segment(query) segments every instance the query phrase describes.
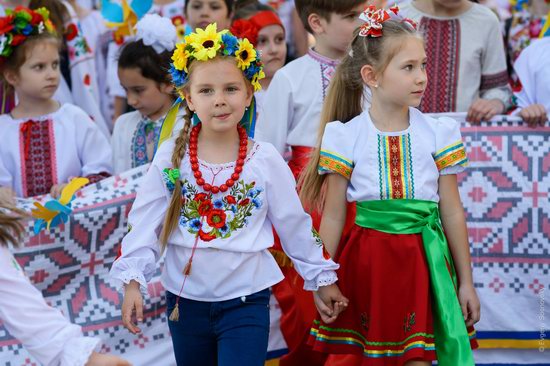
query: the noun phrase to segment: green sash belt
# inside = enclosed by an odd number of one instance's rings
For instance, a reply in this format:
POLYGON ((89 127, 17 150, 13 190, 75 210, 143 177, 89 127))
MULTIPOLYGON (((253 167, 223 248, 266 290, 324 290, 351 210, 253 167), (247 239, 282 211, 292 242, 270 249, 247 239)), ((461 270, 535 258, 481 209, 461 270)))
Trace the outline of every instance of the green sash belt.
POLYGON ((438 204, 431 201, 394 199, 374 201, 357 202, 356 224, 362 227, 393 234, 416 234, 421 233, 429 270, 433 295, 434 331, 436 350, 439 365, 446 366, 475 366, 472 353, 468 334, 457 295, 457 280, 451 254, 441 225, 438 204))

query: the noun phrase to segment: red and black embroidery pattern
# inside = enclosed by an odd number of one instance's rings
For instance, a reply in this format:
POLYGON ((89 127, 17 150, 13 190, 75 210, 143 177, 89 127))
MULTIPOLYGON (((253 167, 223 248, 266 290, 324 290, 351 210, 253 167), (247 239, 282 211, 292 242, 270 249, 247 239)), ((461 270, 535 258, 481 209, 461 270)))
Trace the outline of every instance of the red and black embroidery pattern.
POLYGON ((428 77, 427 87, 420 106, 421 111, 427 113, 452 112, 456 110, 456 105, 458 81, 458 76, 460 60, 460 24, 458 19, 449 20, 445 20, 426 18, 422 18, 420 25, 420 30, 425 36, 427 58, 428 60, 426 70, 428 77))

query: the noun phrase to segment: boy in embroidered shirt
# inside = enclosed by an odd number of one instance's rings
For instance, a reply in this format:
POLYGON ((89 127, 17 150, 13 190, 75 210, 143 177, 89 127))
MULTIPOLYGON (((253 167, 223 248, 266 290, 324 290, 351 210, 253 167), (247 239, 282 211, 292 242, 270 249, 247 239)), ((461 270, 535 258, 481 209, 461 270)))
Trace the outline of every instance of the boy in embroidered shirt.
MULTIPOLYGON (((351 41, 353 30, 359 25, 358 16, 365 7, 367 2, 363 0, 343 0, 339 1, 319 0, 297 0, 295 5, 301 20, 308 31, 314 36, 316 45, 304 56, 290 63, 277 72, 265 97, 266 101, 263 114, 259 117, 256 134, 257 140, 271 142, 282 155, 286 151, 287 145, 291 146, 296 155, 300 147, 313 148, 316 144, 318 125, 322 104, 333 72, 340 59, 344 56, 351 41)), ((295 174, 300 169, 292 168, 295 174)))
POLYGON ((419 108, 423 113, 468 112, 467 120, 473 123, 490 120, 495 115, 504 113, 511 105, 511 89, 509 85, 505 54, 499 22, 495 14, 487 7, 465 0, 417 0, 403 5, 403 14, 417 22, 425 40, 426 51, 428 55, 427 68, 428 81, 427 88, 419 108))

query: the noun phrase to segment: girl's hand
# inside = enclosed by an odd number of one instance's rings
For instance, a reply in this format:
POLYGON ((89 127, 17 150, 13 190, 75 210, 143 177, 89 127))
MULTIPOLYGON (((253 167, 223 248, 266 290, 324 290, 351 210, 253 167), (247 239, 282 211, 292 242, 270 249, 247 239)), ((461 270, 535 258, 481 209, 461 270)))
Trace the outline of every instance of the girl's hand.
POLYGON ((0 204, 3 204, 9 206, 15 206, 16 202, 15 201, 15 193, 11 188, 7 187, 0 187, 0 204))
POLYGON ((503 102, 498 99, 493 99, 489 100, 483 99, 478 99, 473 102, 468 111, 466 119, 469 122, 476 125, 483 121, 488 121, 496 115, 504 113, 505 109, 503 102))
POLYGON ((50 194, 54 199, 58 199, 61 195, 62 190, 67 186, 67 183, 63 183, 65 184, 57 184, 51 187, 50 194))
POLYGON ((529 127, 536 128, 538 125, 542 126, 548 121, 548 117, 547 112, 544 106, 540 104, 534 104, 524 108, 520 111, 519 116, 527 123, 529 127))
POLYGON ((464 318, 467 326, 471 326, 476 323, 480 320, 480 303, 476 292, 472 284, 467 285, 461 285, 459 288, 459 300, 464 318))
POLYGON ((132 366, 129 362, 116 356, 108 354, 102 354, 95 352, 93 352, 85 366, 132 366))
POLYGON ((125 291, 124 298, 122 306, 122 319, 124 327, 128 329, 132 334, 137 334, 141 332, 140 328, 136 324, 143 321, 143 299, 140 290, 140 284, 136 281, 132 280, 130 283, 125 286, 125 291), (136 323, 132 322, 132 316, 134 312, 135 308, 135 313, 136 323))
POLYGON ((329 324, 335 321, 340 313, 348 307, 349 300, 343 296, 336 284, 319 287, 318 291, 314 292, 314 301, 318 311, 324 323, 329 324))

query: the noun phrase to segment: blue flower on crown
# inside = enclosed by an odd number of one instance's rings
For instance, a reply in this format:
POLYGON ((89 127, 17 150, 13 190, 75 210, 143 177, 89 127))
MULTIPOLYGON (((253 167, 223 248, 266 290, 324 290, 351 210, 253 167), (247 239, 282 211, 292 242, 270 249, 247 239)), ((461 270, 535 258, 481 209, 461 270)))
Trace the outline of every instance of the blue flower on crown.
POLYGON ((224 49, 223 53, 226 55, 234 55, 238 48, 238 38, 228 33, 226 33, 222 35, 222 41, 224 45, 224 49))
POLYGON ((178 87, 182 86, 183 84, 187 82, 187 75, 182 69, 181 71, 176 69, 173 64, 170 67, 170 72, 172 79, 173 83, 178 87))
POLYGON ((248 68, 244 70, 245 75, 249 80, 253 78, 261 69, 256 65, 258 64, 251 64, 248 68))

